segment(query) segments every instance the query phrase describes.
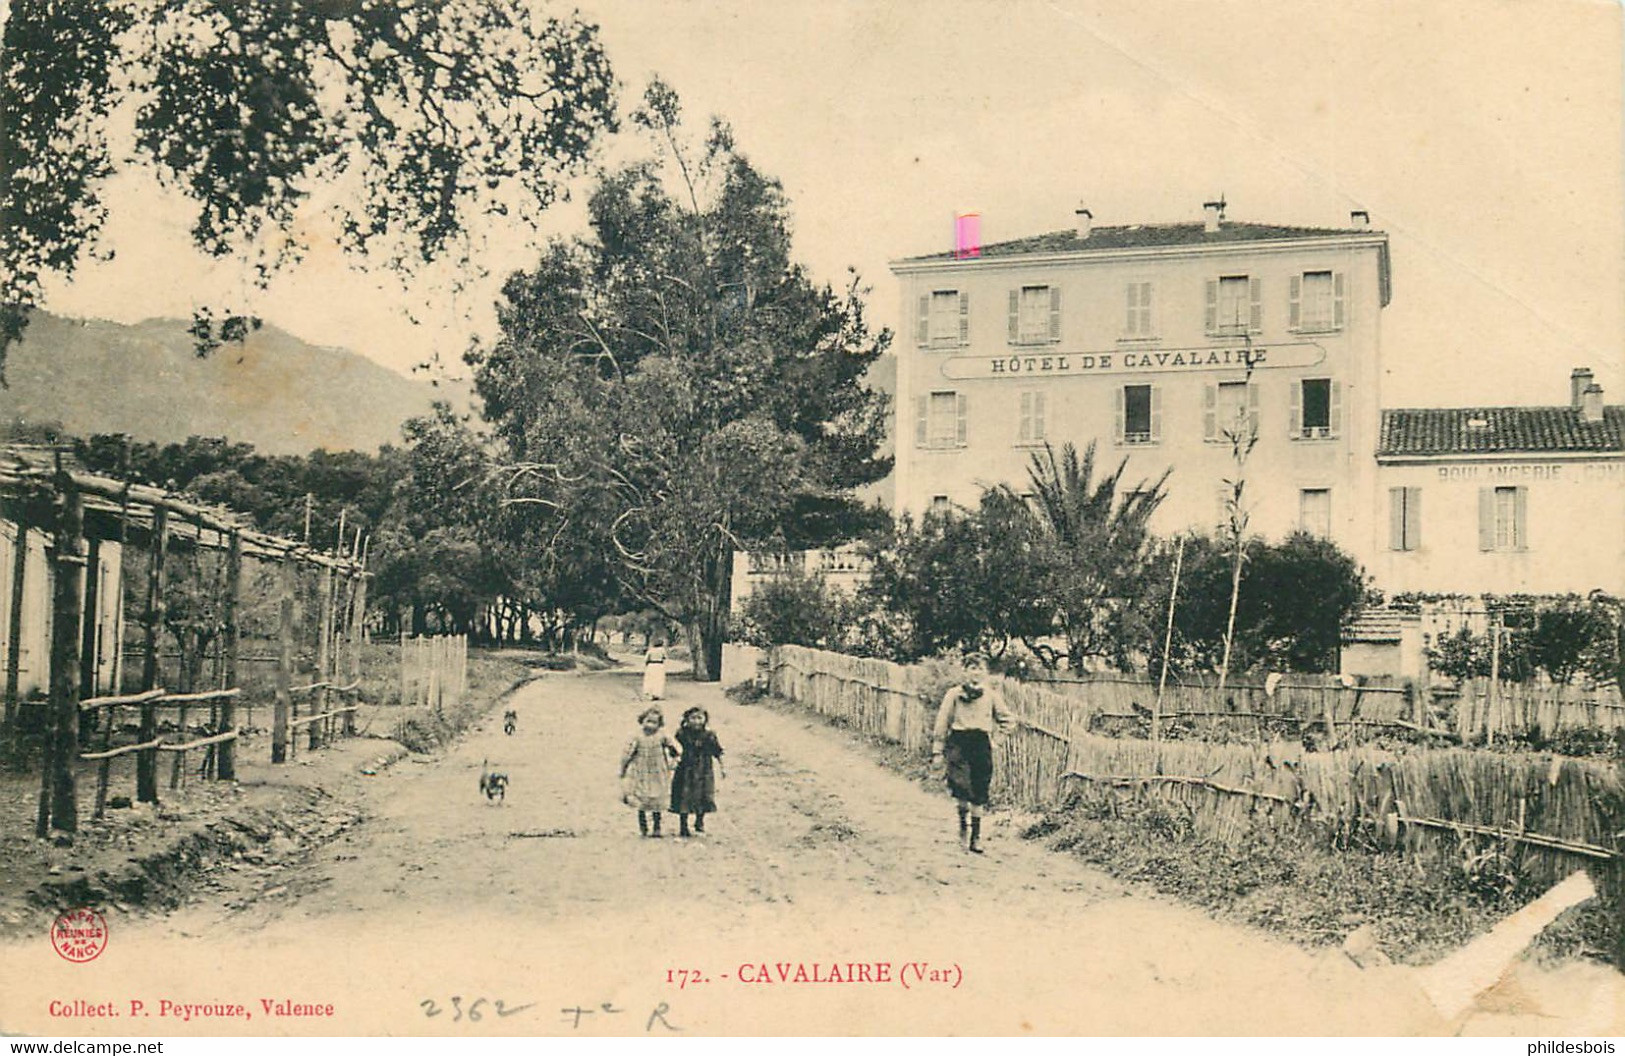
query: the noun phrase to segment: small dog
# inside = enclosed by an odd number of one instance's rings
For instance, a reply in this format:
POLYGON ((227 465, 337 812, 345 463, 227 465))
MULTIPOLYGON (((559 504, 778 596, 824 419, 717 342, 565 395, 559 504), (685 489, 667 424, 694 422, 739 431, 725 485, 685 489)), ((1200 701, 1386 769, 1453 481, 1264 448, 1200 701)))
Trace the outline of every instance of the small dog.
POLYGON ((505 712, 503 719, 503 727, 506 735, 511 735, 515 732, 517 723, 517 714, 515 710, 509 710, 505 712))
POLYGON ((505 794, 509 779, 505 772, 490 770, 487 761, 482 761, 482 770, 479 781, 480 792, 490 801, 505 801, 505 794))

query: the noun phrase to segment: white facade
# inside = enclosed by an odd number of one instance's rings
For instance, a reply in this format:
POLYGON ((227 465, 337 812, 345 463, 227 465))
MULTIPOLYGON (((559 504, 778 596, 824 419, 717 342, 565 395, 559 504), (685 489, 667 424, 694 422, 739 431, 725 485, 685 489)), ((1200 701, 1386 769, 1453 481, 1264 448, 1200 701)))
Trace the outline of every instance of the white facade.
MULTIPOLYGON (((19 657, 19 696, 49 691, 51 638, 53 621, 52 592, 53 575, 47 553, 48 535, 40 530, 28 532, 28 552, 25 560, 19 657)), ((117 683, 122 655, 122 547, 116 542, 102 541, 98 549, 94 648, 97 692, 111 692, 117 683)), ((17 524, 11 521, 0 521, 0 661, 9 656, 14 556, 16 552, 17 524)))
POLYGON ((1153 531, 1212 530, 1222 519, 1223 482, 1238 472, 1228 433, 1256 431, 1257 441, 1242 470, 1251 532, 1278 538, 1301 526, 1329 536, 1354 554, 1365 554, 1375 531, 1372 502, 1380 399, 1380 312, 1390 297, 1386 234, 1362 228, 1306 229, 1221 221, 1222 209, 1209 208, 1208 223, 1094 228, 1085 213, 1074 230, 980 248, 981 256, 961 260, 950 254, 896 261, 906 325, 898 343, 897 506, 917 516, 935 505, 975 506, 983 487, 1006 482, 1024 491, 1029 458, 1045 444, 1097 445, 1097 475, 1128 459, 1124 488, 1173 470, 1153 531))

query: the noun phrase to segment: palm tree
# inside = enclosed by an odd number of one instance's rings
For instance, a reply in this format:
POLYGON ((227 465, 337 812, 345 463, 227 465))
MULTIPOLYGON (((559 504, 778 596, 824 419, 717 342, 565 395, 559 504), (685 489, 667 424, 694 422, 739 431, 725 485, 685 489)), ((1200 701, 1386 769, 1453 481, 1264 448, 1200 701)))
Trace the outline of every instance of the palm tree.
POLYGON ((1171 467, 1153 482, 1142 480, 1126 491, 1120 488, 1129 458, 1125 457, 1115 469, 1096 478, 1096 445, 1091 441, 1080 458, 1075 446, 1067 442, 1058 455, 1051 444, 1032 454, 1028 468, 1030 496, 1025 506, 1048 542, 1051 589, 1060 627, 1067 640, 1070 667, 1081 671, 1085 657, 1110 654, 1119 667, 1126 662, 1132 643, 1126 639, 1125 617, 1136 606, 1138 586, 1148 570, 1149 519, 1166 497, 1165 485, 1172 471, 1171 467))

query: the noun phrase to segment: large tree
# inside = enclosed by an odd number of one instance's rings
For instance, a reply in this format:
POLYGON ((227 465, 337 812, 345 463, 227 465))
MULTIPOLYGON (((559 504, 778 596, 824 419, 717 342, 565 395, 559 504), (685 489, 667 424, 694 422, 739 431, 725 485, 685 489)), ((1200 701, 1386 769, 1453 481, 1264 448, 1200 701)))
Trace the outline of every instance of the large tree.
MULTIPOLYGON (((342 249, 402 272, 453 254, 468 264, 466 236, 485 219, 508 225, 530 222, 561 193, 561 181, 585 160, 598 133, 614 125, 613 81, 594 26, 575 14, 544 16, 525 0, 274 0, 11 0, 0 45, 0 356, 20 334, 49 274, 69 276, 96 244, 107 214, 106 182, 123 168, 143 168, 196 204, 191 239, 208 256, 236 258, 259 284, 306 253, 302 232, 312 229, 303 206, 318 187, 329 201, 342 249)), ((241 315, 202 313, 196 323, 200 346, 245 334, 252 322, 241 315)))
POLYGON ((657 80, 634 118, 657 145, 655 157, 607 175, 590 198, 590 236, 551 245, 534 270, 511 277, 499 306, 501 340, 469 354, 487 416, 515 462, 512 495, 553 516, 557 538, 591 539, 614 557, 624 592, 687 628, 699 679, 719 678, 734 551, 773 540, 794 547, 833 542, 863 522, 853 489, 886 475, 891 461, 876 456, 884 432, 885 398, 861 384, 865 371, 885 350, 890 334, 870 332, 856 278, 842 291, 816 283, 792 260, 788 205, 780 183, 758 171, 716 120, 702 146, 685 138, 676 94, 657 80))
MULTIPOLYGON (((1046 570, 1047 590, 1067 645, 1069 667, 1081 671, 1090 659, 1105 657, 1121 668, 1127 666, 1136 647, 1145 645, 1146 584, 1151 572, 1149 519, 1165 498, 1169 470, 1158 478, 1125 486, 1126 457, 1113 469, 1096 475, 1096 447, 1092 440, 1081 455, 1070 442, 1058 453, 1049 445, 1031 455, 1027 474, 1031 500, 1023 507, 1039 528, 1043 546, 1036 558, 1046 570)), ((1007 485, 1001 489, 1013 501, 1017 495, 1007 485)))

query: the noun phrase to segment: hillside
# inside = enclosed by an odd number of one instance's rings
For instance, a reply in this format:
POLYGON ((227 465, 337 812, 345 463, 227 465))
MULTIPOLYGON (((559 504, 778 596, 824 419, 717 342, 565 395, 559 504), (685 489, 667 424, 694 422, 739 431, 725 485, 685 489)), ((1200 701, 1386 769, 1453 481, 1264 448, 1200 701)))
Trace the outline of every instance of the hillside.
POLYGON ((57 423, 69 434, 128 433, 140 440, 177 443, 192 435, 219 436, 251 444, 267 454, 303 454, 315 449, 371 451, 386 443, 401 444, 400 423, 428 411, 434 398, 453 398, 451 393, 406 378, 350 351, 312 346, 268 324, 240 345, 225 345, 206 358, 197 358, 185 321, 155 318, 132 326, 98 320, 70 320, 37 311, 22 342, 10 350, 4 366, 8 387, 0 390, 0 422, 57 423))

